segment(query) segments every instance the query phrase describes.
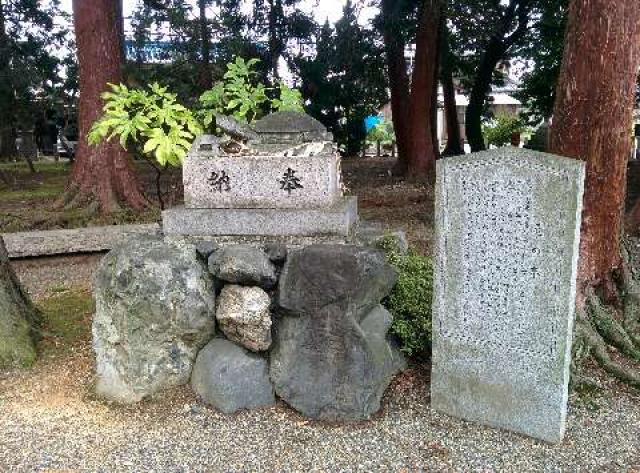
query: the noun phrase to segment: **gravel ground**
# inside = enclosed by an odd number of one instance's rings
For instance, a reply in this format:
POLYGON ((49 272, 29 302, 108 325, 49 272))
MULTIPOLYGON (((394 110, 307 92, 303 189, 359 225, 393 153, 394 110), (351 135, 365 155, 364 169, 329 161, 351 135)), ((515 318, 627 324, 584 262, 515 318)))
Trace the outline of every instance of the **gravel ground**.
POLYGON ((63 256, 17 259, 10 261, 13 267, 27 292, 35 299, 40 299, 48 295, 53 291, 62 289, 77 288, 91 290, 93 286, 93 275, 103 254, 88 254, 84 255, 63 256))
POLYGON ((84 344, 65 357, 43 360, 30 372, 0 374, 0 471, 162 471, 175 472, 198 471, 417 471, 638 471, 640 467, 640 397, 624 391, 606 391, 598 396, 572 397, 566 438, 562 445, 552 446, 511 433, 486 428, 435 413, 429 408, 427 367, 415 366, 396 379, 387 393, 383 411, 371 421, 345 426, 306 421, 282 403, 273 408, 227 416, 201 405, 185 386, 134 408, 123 408, 100 402, 91 396, 92 364, 89 345, 84 344))
MULTIPOLYGON (((432 412, 429 402, 428 366, 415 365, 396 379, 387 392, 382 411, 369 422, 340 426, 306 420, 282 403, 272 408, 226 416, 201 404, 187 387, 178 388, 154 400, 127 408, 107 404, 92 397, 93 359, 89 340, 85 340, 40 359, 32 370, 0 373, 0 472, 55 471, 161 471, 165 472, 214 471, 606 471, 640 472, 640 395, 611 382, 603 382, 603 391, 571 396, 566 439, 561 445, 551 446, 516 434, 487 428, 432 412)), ((17 261, 13 263, 27 288, 37 298, 45 296, 58 287, 90 288, 99 255, 17 261)))

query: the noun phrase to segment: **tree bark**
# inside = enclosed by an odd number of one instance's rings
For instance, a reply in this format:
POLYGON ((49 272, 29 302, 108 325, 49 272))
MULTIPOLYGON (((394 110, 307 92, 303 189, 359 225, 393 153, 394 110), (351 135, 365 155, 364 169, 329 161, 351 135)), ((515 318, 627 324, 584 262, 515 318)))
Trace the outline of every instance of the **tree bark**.
POLYGON ((69 185, 64 201, 69 206, 83 206, 94 201, 94 208, 104 213, 110 213, 120 209, 122 204, 138 211, 150 205, 143 195, 137 178, 127 154, 115 140, 104 142, 94 147, 88 146, 87 135, 92 125, 101 113, 103 103, 100 95, 108 89, 107 83, 120 83, 123 79, 121 65, 123 58, 120 31, 119 0, 73 0, 74 22, 78 55, 80 92, 79 105, 79 139, 69 185))
POLYGON ((496 66, 505 58, 507 51, 527 33, 529 18, 533 2, 529 0, 510 0, 505 12, 498 22, 498 26, 495 32, 491 37, 484 52, 481 57, 479 65, 475 74, 469 98, 469 104, 466 111, 465 118, 466 136, 472 152, 485 150, 485 145, 482 130, 482 117, 487 96, 491 90, 491 84, 496 66), (515 30, 509 34, 514 27, 515 23, 515 30))
POLYGON ((404 52, 405 45, 399 30, 400 15, 398 11, 400 2, 392 0, 382 0, 383 32, 388 69, 391 97, 391 105, 397 150, 397 160, 394 170, 394 174, 403 175, 407 173, 410 150, 409 127, 410 120, 409 109, 410 98, 409 93, 409 79, 404 52))
POLYGON ((444 109, 444 114, 446 123, 447 139, 447 144, 442 154, 446 156, 452 156, 465 154, 462 142, 460 127, 455 96, 455 88, 451 71, 443 71, 442 78, 444 109))
POLYGON ((210 60, 211 54, 211 40, 208 21, 207 19, 206 12, 207 0, 198 0, 199 14, 199 28, 201 47, 201 51, 200 78, 200 85, 203 90, 208 90, 212 88, 213 82, 210 60))
POLYGON ((31 365, 36 359, 35 341, 41 319, 40 314, 23 290, 13 270, 10 265, 6 249, 0 236, 0 367, 5 368, 31 365))
POLYGON ((13 158, 17 155, 16 142, 15 117, 13 111, 15 107, 15 93, 11 69, 11 45, 6 30, 4 9, 7 1, 0 0, 0 104, 3 108, 3 112, 0 115, 0 160, 4 160, 13 158))
POLYGON ((640 66, 640 3, 623 0, 573 0, 569 10, 569 21, 550 137, 550 152, 586 161, 587 170, 580 252, 579 279, 582 283, 597 284, 607 279, 620 264, 620 242, 627 162, 632 145, 631 136, 637 72, 640 66), (587 45, 583 39, 590 38, 587 45))
POLYGON ((473 83, 469 98, 469 102, 466 112, 466 136, 472 152, 481 151, 485 149, 485 145, 482 130, 482 115, 484 110, 486 98, 490 91, 493 77, 493 73, 500 60, 504 57, 505 49, 501 39, 493 37, 483 55, 478 68, 474 77, 473 83))
POLYGON ((415 178, 435 177, 435 164, 438 154, 434 120, 437 110, 437 97, 435 91, 437 86, 441 5, 440 0, 425 0, 418 27, 416 42, 416 56, 411 87, 411 97, 409 113, 410 117, 410 150, 408 162, 408 175, 415 178))
POLYGON ((557 91, 550 141, 551 152, 586 161, 586 177, 577 284, 576 342, 586 346, 594 359, 603 369, 616 378, 640 389, 640 284, 634 276, 633 261, 623 236, 623 213, 627 163, 631 148, 631 127, 635 102, 637 73, 640 66, 640 3, 623 0, 573 0, 570 5, 563 60, 557 91))
POLYGON ((280 79, 278 67, 283 48, 280 37, 279 28, 280 19, 283 17, 284 13, 282 4, 282 0, 269 0, 269 15, 268 19, 269 31, 269 51, 271 63, 272 74, 274 83, 280 79))

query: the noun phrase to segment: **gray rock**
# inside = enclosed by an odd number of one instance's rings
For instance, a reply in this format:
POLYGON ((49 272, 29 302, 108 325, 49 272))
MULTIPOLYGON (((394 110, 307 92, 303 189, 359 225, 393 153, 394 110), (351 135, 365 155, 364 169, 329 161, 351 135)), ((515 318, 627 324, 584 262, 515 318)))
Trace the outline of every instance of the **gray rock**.
POLYGON ((357 420, 366 419, 380 408, 380 400, 393 375, 404 366, 403 358, 394 344, 386 339, 391 320, 391 315, 379 306, 379 301, 389 293, 396 279, 395 273, 386 263, 383 254, 366 248, 350 246, 318 246, 309 247, 289 256, 280 283, 280 303, 287 312, 277 322, 270 358, 270 372, 277 394, 290 405, 308 417, 327 420, 357 420))
POLYGON ((265 245, 264 249, 271 262, 279 266, 283 265, 286 260, 288 251, 287 245, 280 243, 270 243, 265 245))
POLYGON ((271 300, 267 293, 259 287, 249 287, 234 285, 225 285, 218 298, 216 316, 220 328, 229 339, 253 351, 263 351, 269 348, 272 340, 271 329, 272 324, 270 310, 271 300))
POLYGON ((387 264, 383 253, 374 249, 351 245, 311 245, 290 255, 282 273, 279 286, 279 307, 294 313, 312 315, 325 306, 331 306, 355 315, 358 321, 390 293, 397 279, 396 271, 387 264))
POLYGON ((260 356, 249 352, 243 348, 225 339, 215 338, 204 347, 198 355, 191 379, 191 384, 194 390, 203 401, 228 414, 244 409, 258 408, 275 404, 275 398, 273 390, 268 374, 268 365, 266 360, 260 356))
POLYGON ((219 245, 214 242, 210 241, 197 241, 195 247, 198 255, 204 262, 208 262, 210 255, 219 249, 219 245))
POLYGON ((210 272, 217 278, 230 283, 248 285, 257 285, 266 289, 272 288, 277 282, 275 267, 268 258, 264 251, 256 247, 248 245, 234 245, 222 249, 212 254, 209 258, 208 264, 210 272))
POLYGON ((213 280, 197 257, 194 246, 167 243, 156 237, 138 237, 118 246, 103 258, 96 274, 95 288, 96 312, 93 323, 93 346, 96 353, 97 379, 96 391, 100 396, 113 401, 125 403, 136 402, 168 387, 188 382, 197 352, 213 336, 215 328, 215 298, 213 288, 213 280))

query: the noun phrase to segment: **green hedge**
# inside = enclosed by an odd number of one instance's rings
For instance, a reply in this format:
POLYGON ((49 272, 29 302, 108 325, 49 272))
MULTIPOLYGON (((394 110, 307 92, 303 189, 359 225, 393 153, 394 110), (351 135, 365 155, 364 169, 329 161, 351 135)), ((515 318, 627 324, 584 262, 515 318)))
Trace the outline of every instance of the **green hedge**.
POLYGON ((386 253, 388 261, 398 272, 398 281, 391 294, 382 303, 393 316, 392 331, 400 338, 402 351, 409 356, 425 357, 430 355, 432 330, 431 321, 431 315, 433 284, 433 268, 431 259, 420 255, 414 251, 410 250, 405 254, 399 250, 395 238, 390 237, 383 239, 378 246, 386 253))

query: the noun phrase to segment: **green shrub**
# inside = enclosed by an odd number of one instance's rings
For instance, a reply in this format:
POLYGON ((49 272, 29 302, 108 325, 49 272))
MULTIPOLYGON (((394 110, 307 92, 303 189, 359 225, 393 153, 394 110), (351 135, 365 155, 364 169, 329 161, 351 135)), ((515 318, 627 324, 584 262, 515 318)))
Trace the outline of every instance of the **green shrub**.
POLYGON ((400 338, 402 351, 409 356, 428 356, 430 352, 432 331, 431 320, 431 313, 433 286, 433 269, 431 260, 411 250, 405 255, 399 250, 395 238, 389 237, 382 240, 378 246, 387 254, 388 261, 398 272, 398 281, 391 294, 382 303, 393 316, 392 331, 400 338))
POLYGON ((487 140, 489 145, 493 145, 497 147, 501 147, 510 144, 513 133, 522 133, 526 131, 526 128, 523 124, 521 119, 516 115, 504 113, 498 113, 493 120, 485 124, 483 128, 483 133, 487 140))

